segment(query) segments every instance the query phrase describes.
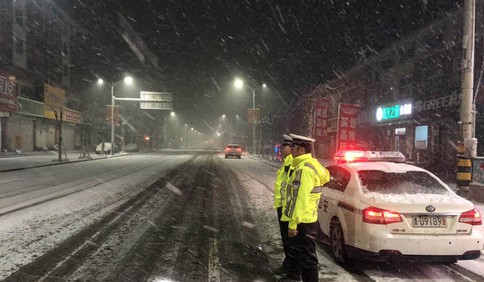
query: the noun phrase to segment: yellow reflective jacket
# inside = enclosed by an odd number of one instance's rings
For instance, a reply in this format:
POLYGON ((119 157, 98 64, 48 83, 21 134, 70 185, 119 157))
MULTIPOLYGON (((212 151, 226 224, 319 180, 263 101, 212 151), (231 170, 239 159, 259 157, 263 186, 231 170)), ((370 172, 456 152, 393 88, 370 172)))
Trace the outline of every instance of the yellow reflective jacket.
POLYGON ((299 223, 312 223, 317 221, 318 206, 321 198, 322 186, 330 180, 330 175, 328 170, 321 165, 317 159, 312 158, 311 154, 308 153, 294 158, 293 163, 294 170, 286 186, 287 194, 283 208, 283 215, 281 220, 285 221, 289 221, 289 229, 296 230, 299 223))
POLYGON ((285 187, 289 178, 289 173, 292 168, 292 164, 293 158, 291 154, 290 154, 284 158, 284 162, 280 168, 278 169, 275 183, 274 188, 274 209, 276 209, 283 206, 284 201, 285 197, 285 187))

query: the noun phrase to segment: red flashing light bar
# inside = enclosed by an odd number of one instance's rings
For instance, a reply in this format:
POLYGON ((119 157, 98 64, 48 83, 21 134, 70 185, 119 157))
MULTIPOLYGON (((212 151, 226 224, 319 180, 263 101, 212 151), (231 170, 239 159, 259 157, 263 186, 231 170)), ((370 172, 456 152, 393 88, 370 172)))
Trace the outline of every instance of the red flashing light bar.
POLYGON ((405 158, 401 152, 395 151, 372 151, 350 150, 343 150, 345 151, 340 151, 335 154, 334 158, 337 163, 363 162, 379 161, 396 162, 405 162, 405 158))

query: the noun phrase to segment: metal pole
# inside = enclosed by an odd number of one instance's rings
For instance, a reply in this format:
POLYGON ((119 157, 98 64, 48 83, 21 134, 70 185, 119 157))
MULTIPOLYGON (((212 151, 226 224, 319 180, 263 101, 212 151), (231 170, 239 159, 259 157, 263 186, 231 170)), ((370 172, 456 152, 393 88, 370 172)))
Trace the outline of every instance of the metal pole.
POLYGON ((62 134, 62 130, 63 114, 62 107, 60 107, 60 113, 59 130, 59 140, 58 138, 59 143, 58 150, 59 148, 58 155, 58 161, 61 162, 62 160, 62 145, 63 141, 62 134))
POLYGON ((469 153, 467 151, 464 145, 468 141, 473 137, 473 100, 474 58, 474 48, 475 42, 474 38, 475 28, 475 0, 464 0, 463 39, 462 46, 463 50, 462 71, 462 80, 461 91, 462 99, 460 107, 460 119, 462 134, 462 141, 459 145, 458 150, 457 186, 461 195, 468 196, 470 189, 470 183, 472 179, 472 164, 469 153))
POLYGON ((275 159, 274 158, 273 156, 274 148, 274 130, 275 116, 271 114, 270 116, 271 134, 271 139, 270 156, 271 160, 275 159))
POLYGON ((472 131, 473 127, 472 123, 473 99, 474 57, 474 34, 475 20, 474 16, 475 10, 475 0, 465 0, 464 7, 465 11, 464 18, 464 26, 463 45, 464 57, 462 69, 463 72, 461 89, 462 93, 462 100, 460 110, 460 119, 462 123, 462 139, 471 138, 473 134, 472 131))
POLYGON ((260 140, 259 154, 262 158, 264 154, 265 153, 263 147, 264 147, 263 144, 262 132, 263 130, 262 122, 259 127, 260 138, 259 142, 260 140))
POLYGON ((256 152, 256 131, 257 123, 255 111, 255 89, 252 90, 253 94, 253 113, 254 117, 253 124, 253 142, 253 153, 255 156, 256 152))
POLYGON ((2 126, 3 122, 3 118, 0 118, 0 152, 3 152, 3 137, 2 133, 3 131, 2 126))
POLYGON ((115 133, 114 124, 114 108, 115 104, 114 89, 115 84, 112 84, 111 89, 111 155, 114 155, 114 137, 115 133))

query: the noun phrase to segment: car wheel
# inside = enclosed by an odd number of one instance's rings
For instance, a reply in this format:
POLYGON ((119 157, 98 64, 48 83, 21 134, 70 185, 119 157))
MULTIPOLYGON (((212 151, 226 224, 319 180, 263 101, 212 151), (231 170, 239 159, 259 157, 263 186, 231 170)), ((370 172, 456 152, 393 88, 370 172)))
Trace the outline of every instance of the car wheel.
POLYGON ((238 159, 241 159, 241 156, 238 156, 238 159))
POLYGON ((331 252, 332 256, 335 260, 336 261, 340 263, 344 263, 347 259, 347 257, 345 251, 345 247, 344 234, 341 226, 338 220, 335 220, 335 221, 331 223, 330 232, 331 252))
POLYGON ((225 159, 227 159, 228 158, 226 154, 225 159))

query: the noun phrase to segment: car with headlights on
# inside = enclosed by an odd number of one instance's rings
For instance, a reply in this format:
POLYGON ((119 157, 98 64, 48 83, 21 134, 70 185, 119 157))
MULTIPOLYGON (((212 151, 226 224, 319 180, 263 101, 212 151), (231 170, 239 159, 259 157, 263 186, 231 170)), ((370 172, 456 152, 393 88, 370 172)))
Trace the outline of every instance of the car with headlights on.
POLYGON ((239 159, 241 159, 242 152, 242 148, 237 144, 228 144, 225 148, 224 150, 225 154, 225 158, 232 157, 236 157, 239 159))
POLYGON ((480 212, 475 208, 473 203, 457 195, 452 189, 436 176, 423 168, 404 163, 405 158, 398 152, 367 152, 363 151, 353 152, 340 153, 336 164, 327 166, 331 176, 330 181, 324 185, 318 216, 318 220, 323 234, 330 238, 330 253, 336 261, 343 263, 356 258, 366 258, 385 261, 401 259, 446 262, 479 258, 484 244, 484 231, 480 212))

